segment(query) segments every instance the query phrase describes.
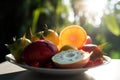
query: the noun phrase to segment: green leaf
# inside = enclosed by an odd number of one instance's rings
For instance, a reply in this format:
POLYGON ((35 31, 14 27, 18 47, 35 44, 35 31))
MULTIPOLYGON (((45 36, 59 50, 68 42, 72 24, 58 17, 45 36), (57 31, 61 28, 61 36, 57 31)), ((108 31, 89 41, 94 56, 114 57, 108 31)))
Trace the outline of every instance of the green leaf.
POLYGON ((34 34, 35 32, 37 27, 37 23, 40 15, 42 13, 48 14, 48 10, 45 8, 38 8, 34 10, 33 13, 33 18, 32 25, 32 29, 31 29, 34 34))
POLYGON ((36 27, 39 17, 41 11, 39 10, 41 9, 36 9, 35 11, 34 9, 33 15, 32 28, 32 32, 34 33, 36 29, 36 27))
POLYGON ((114 14, 107 14, 109 15, 105 15, 104 18, 106 24, 108 28, 114 35, 119 36, 120 34, 120 29, 117 23, 117 21, 114 14))

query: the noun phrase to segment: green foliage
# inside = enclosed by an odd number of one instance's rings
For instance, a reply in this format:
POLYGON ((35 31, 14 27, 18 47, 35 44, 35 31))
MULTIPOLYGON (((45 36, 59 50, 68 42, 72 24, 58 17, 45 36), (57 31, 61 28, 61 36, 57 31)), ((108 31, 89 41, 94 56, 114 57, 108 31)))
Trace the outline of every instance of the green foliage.
POLYGON ((41 13, 45 13, 46 14, 47 13, 44 8, 38 8, 34 10, 33 13, 32 28, 32 32, 35 33, 38 20, 39 20, 39 17, 41 13))
POLYGON ((58 26, 62 26, 60 25, 64 24, 68 22, 67 18, 68 16, 68 10, 67 6, 63 4, 62 0, 57 1, 55 0, 47 0, 43 2, 42 6, 39 6, 42 4, 38 4, 36 5, 40 5, 34 9, 33 12, 32 25, 31 23, 32 27, 32 32, 34 33, 38 30, 36 29, 40 29, 39 26, 42 27, 44 26, 41 26, 47 24, 49 28, 57 27, 58 26), (50 27, 51 26, 53 27, 50 27))
POLYGON ((106 24, 108 28, 114 35, 119 36, 120 34, 120 28, 118 24, 116 19, 115 14, 107 14, 109 15, 104 15, 104 19, 106 24))
POLYGON ((112 59, 120 59, 120 55, 119 52, 115 51, 112 51, 110 55, 112 59))
POLYGON ((108 0, 108 2, 109 5, 106 5, 106 9, 104 9, 108 11, 107 15, 105 12, 107 12, 103 10, 103 14, 102 17, 99 17, 99 20, 102 22, 98 25, 95 24, 95 23, 98 18, 96 19, 97 18, 99 13, 92 13, 94 12, 89 13, 84 9, 86 9, 85 4, 81 4, 85 1, 88 1, 86 0, 70 0, 70 4, 71 3, 69 6, 64 3, 63 0, 25 0, 21 6, 23 7, 20 9, 19 10, 19 15, 23 15, 22 14, 24 11, 23 19, 23 23, 21 23, 21 33, 27 31, 24 29, 29 29, 25 27, 24 24, 30 24, 30 26, 32 30, 33 33, 43 30, 43 26, 44 27, 46 23, 49 29, 50 28, 57 29, 58 33, 64 27, 68 25, 75 24, 79 25, 83 27, 84 27, 88 34, 89 35, 92 37, 94 45, 95 44, 99 44, 97 45, 108 42, 108 45, 106 45, 104 50, 108 53, 108 55, 112 57, 113 58, 120 58, 120 52, 118 48, 119 48, 120 32, 120 21, 119 17, 120 13, 120 9, 119 9, 115 6, 120 5, 120 2, 116 2, 116 3, 111 5, 109 3, 113 0, 108 0), (74 21, 72 22, 71 23, 68 19, 70 11, 73 11, 74 21), (108 8, 111 6, 113 7, 112 10, 108 8))

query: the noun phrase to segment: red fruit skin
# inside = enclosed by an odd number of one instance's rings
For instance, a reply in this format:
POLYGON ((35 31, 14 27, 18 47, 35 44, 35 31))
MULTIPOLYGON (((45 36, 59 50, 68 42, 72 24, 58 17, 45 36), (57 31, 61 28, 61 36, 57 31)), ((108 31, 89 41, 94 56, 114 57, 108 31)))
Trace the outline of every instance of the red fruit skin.
POLYGON ((95 50, 97 47, 97 45, 93 44, 86 44, 81 48, 78 50, 82 49, 82 50, 90 53, 91 51, 95 51, 95 50))
POLYGON ((52 62, 49 62, 45 64, 44 67, 47 68, 53 68, 53 66, 52 62))
POLYGON ((45 40, 40 40, 36 41, 32 43, 26 47, 23 53, 23 61, 27 64, 31 66, 37 67, 41 67, 45 65, 46 63, 50 61, 52 56, 56 54, 58 51, 57 46, 55 46, 52 42, 45 40))
POLYGON ((89 60, 87 64, 84 66, 85 68, 89 67, 93 67, 94 66, 94 62, 91 60, 89 60))
POLYGON ((96 58, 94 61, 94 65, 97 66, 103 64, 103 60, 100 58, 96 58))
POLYGON ((103 58, 104 53, 97 45, 93 44, 87 44, 85 45, 81 48, 83 51, 91 53, 92 51, 91 57, 90 55, 90 60, 93 60, 97 58, 103 58))
POLYGON ((92 39, 88 34, 87 39, 85 44, 92 44, 92 39))
POLYGON ((93 51, 93 53, 98 54, 102 54, 102 52, 100 48, 95 44, 85 44, 81 49, 84 51, 91 53, 89 52, 93 51))
POLYGON ((32 63, 31 61, 30 65, 34 67, 36 67, 40 66, 39 62, 34 62, 32 63))
POLYGON ((89 60, 89 62, 84 66, 85 68, 92 67, 100 65, 104 63, 102 59, 101 58, 97 58, 93 60, 89 60))

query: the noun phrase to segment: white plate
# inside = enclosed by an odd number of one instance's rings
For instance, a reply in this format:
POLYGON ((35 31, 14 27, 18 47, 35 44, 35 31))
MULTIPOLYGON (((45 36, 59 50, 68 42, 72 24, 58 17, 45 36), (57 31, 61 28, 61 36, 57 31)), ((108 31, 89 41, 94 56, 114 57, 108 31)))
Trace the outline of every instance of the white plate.
MULTIPOLYGON (((8 54, 7 56, 6 54, 6 60, 14 64, 26 69, 36 72, 47 74, 56 74, 54 75, 61 74, 59 75, 63 74, 62 75, 68 74, 66 75, 73 74, 79 74, 84 72, 88 70, 89 69, 94 68, 99 66, 96 66, 88 68, 72 69, 59 69, 51 68, 53 69, 49 68, 41 68, 33 67, 31 66, 18 63, 17 64, 12 54, 8 54)), ((104 65, 110 62, 111 60, 111 58, 107 56, 104 56, 107 61, 103 64, 102 65, 98 65, 100 66, 104 65)))

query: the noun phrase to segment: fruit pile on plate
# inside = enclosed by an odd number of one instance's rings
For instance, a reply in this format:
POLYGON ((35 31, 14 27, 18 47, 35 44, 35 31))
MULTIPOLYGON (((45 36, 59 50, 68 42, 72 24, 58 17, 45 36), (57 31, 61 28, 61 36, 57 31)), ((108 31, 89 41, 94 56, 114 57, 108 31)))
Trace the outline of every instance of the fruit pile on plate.
POLYGON ((25 34, 23 37, 22 37, 14 41, 15 42, 7 47, 10 49, 11 53, 14 57, 17 63, 26 64, 30 66, 36 67, 49 68, 60 68, 64 69, 78 68, 91 67, 103 64, 106 60, 104 57, 104 53, 101 48, 102 46, 103 48, 104 44, 98 46, 98 45, 92 43, 92 39, 91 38, 81 26, 75 25, 70 25, 61 30, 59 35, 56 31, 47 28, 46 27, 44 31, 37 32, 39 33, 33 34, 34 33, 30 32, 30 38, 26 38, 25 34))

